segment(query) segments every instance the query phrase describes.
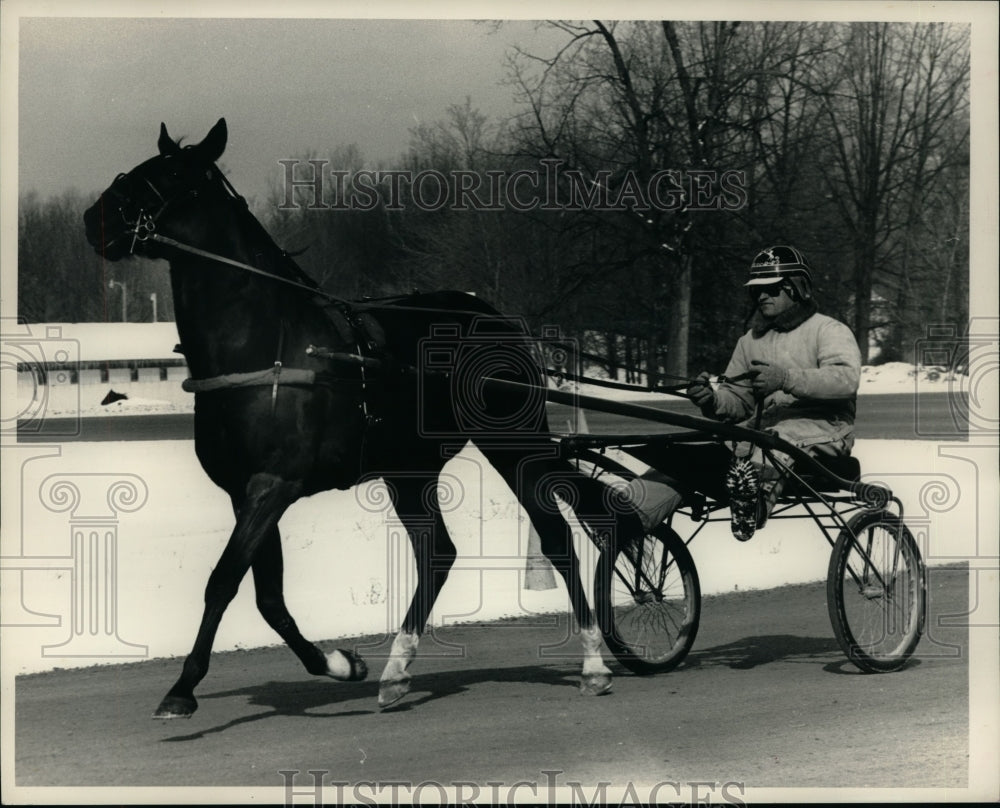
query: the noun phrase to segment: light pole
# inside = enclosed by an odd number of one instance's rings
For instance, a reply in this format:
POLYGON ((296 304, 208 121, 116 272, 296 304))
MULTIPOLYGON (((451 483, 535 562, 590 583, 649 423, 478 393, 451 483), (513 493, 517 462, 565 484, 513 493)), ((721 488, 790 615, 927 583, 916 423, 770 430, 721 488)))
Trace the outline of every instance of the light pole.
POLYGON ((157 322, 157 293, 153 292, 155 293, 150 293, 150 300, 152 304, 152 322, 155 323, 157 322))
POLYGON ((120 287, 122 296, 122 321, 127 323, 127 291, 125 282, 120 282, 113 280, 109 280, 109 289, 112 289, 116 287, 120 287))

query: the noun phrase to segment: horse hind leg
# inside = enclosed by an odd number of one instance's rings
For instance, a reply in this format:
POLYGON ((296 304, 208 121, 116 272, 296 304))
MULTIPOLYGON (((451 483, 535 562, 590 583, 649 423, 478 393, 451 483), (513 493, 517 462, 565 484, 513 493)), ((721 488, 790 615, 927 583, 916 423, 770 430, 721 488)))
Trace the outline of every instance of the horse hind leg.
MULTIPOLYGON (((612 673, 602 659, 603 636, 593 612, 587 604, 580 574, 580 566, 570 538, 568 544, 564 544, 554 526, 544 533, 539 529, 542 540, 542 549, 563 574, 566 580, 580 632, 583 651, 583 674, 581 682, 581 692, 586 695, 600 695, 611 690, 612 673), (556 540, 547 545, 546 536, 556 540), (569 560, 560 567, 561 557, 569 560), (551 556, 550 549, 557 553, 551 556)), ((605 486, 595 479, 584 476, 567 464, 558 464, 555 478, 566 484, 577 518, 589 525, 588 531, 608 531, 608 535, 596 541, 604 547, 613 547, 616 541, 627 547, 627 540, 645 533, 640 513, 629 499, 611 495, 605 486)), ((544 503, 543 512, 552 506, 539 487, 537 497, 544 503)))
POLYGON ((438 477, 430 476, 387 478, 386 482, 393 493, 393 501, 397 515, 407 531, 416 560, 417 584, 401 628, 392 644, 388 661, 381 677, 378 701, 380 709, 389 708, 401 700, 410 690, 411 676, 408 669, 416 654, 420 638, 430 613, 455 561, 456 549, 449 536, 435 499, 433 488, 438 477))
POLYGON ((218 563, 210 576, 205 592, 205 605, 202 618, 192 651, 186 658, 179 678, 161 702, 154 714, 155 719, 189 718, 198 708, 193 691, 208 671, 212 646, 223 614, 237 592, 241 581, 250 567, 261 545, 276 526, 285 509, 297 498, 299 487, 272 474, 257 474, 248 482, 245 498, 240 507, 235 527, 218 563))
POLYGON ((571 527, 561 512, 554 493, 561 483, 565 483, 572 489, 578 489, 578 474, 566 464, 554 460, 548 447, 539 447, 537 457, 523 457, 519 463, 506 452, 480 447, 517 497, 540 538, 542 551, 560 574, 566 585, 575 621, 580 633, 583 654, 580 690, 582 695, 602 695, 612 692, 613 673, 604 662, 602 652, 603 638, 594 613, 587 600, 578 557, 575 552, 571 527))
POLYGON ((586 598, 579 561, 574 548, 571 528, 562 516, 544 512, 528 507, 527 512, 540 536, 542 552, 549 558, 566 583, 573 613, 580 635, 583 655, 580 688, 580 694, 590 696, 603 695, 611 692, 613 683, 613 673, 605 663, 602 655, 603 637, 593 612, 586 598))
MULTIPOLYGON (((570 468, 564 467, 565 481, 572 490, 576 515, 580 520, 589 523, 588 531, 605 530, 610 532, 598 542, 605 548, 613 547, 616 542, 628 547, 628 541, 634 537, 644 535, 645 531, 640 513, 629 499, 611 495, 604 485, 593 478, 587 477, 570 468)), ((604 663, 602 656, 603 635, 580 590, 577 595, 580 603, 574 605, 575 613, 586 607, 591 620, 588 624, 579 623, 584 656, 581 692, 587 695, 598 695, 611 691, 611 672, 604 663)), ((571 564, 577 568, 573 575, 579 586, 583 585, 579 573, 579 564, 570 544, 571 564)))
POLYGON ((359 681, 367 678, 368 668, 362 657, 350 650, 337 649, 327 655, 310 641, 303 637, 287 608, 283 594, 283 559, 279 532, 276 525, 268 534, 257 553, 252 566, 258 610, 270 627, 274 629, 300 660, 309 673, 344 681, 359 681))

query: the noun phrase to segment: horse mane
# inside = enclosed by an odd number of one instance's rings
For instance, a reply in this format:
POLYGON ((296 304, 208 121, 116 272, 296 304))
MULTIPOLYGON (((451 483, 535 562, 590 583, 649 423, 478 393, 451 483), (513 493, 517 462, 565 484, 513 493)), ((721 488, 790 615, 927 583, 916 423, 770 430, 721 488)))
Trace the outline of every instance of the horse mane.
MULTIPOLYGON (((321 290, 319 284, 293 259, 292 254, 279 246, 271 235, 252 212, 246 199, 236 191, 220 171, 216 168, 218 175, 221 179, 224 190, 230 198, 239 203, 240 215, 249 227, 254 237, 259 239, 279 257, 279 265, 290 271, 291 279, 303 284, 317 291, 321 290)), ((294 253, 296 255, 301 254, 305 250, 301 250, 294 253)))

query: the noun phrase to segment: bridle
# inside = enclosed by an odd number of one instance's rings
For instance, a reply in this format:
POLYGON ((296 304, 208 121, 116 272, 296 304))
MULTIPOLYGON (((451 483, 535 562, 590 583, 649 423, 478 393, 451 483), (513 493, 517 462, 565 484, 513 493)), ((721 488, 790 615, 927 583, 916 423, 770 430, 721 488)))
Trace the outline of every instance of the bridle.
MULTIPOLYGON (((135 255, 139 244, 150 242, 170 247, 195 256, 243 270, 252 274, 320 296, 330 301, 347 306, 348 302, 312 285, 281 276, 254 266, 180 241, 157 231, 157 226, 166 211, 179 203, 199 197, 201 187, 189 186, 168 197, 144 174, 140 174, 141 180, 155 196, 157 207, 149 213, 146 207, 140 207, 132 220, 125 208, 119 207, 119 212, 127 229, 123 235, 131 238, 129 254, 135 255)), ((228 197, 248 209, 246 199, 239 194, 221 171, 214 165, 207 169, 204 186, 214 179, 219 180, 228 197)), ((123 181, 131 179, 129 174, 119 174, 106 193, 110 193, 117 198, 131 200, 117 189, 123 181)))
MULTIPOLYGON (((155 222, 167 207, 167 203, 156 187, 144 176, 144 181, 162 203, 154 216, 146 213, 144 208, 139 209, 134 220, 130 220, 126 209, 122 206, 118 206, 118 212, 127 228, 122 234, 111 239, 104 247, 107 248, 117 243, 121 238, 131 236, 131 243, 127 254, 135 255, 138 242, 146 241, 155 230, 155 222)), ((124 182, 129 181, 131 175, 120 173, 105 192, 104 196, 108 196, 127 203, 131 201, 131 197, 121 193, 119 189, 124 182)))

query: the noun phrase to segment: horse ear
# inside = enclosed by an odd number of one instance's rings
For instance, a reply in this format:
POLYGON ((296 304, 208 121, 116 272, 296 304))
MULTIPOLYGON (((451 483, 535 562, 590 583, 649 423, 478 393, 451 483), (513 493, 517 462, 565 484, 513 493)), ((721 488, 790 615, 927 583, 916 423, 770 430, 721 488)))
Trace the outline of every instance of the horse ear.
POLYGON ((211 129, 202 142, 195 147, 207 163, 215 163, 223 153, 225 149, 228 135, 226 122, 224 118, 220 118, 218 122, 211 129))
POLYGON ((180 150, 168 133, 165 124, 161 122, 161 127, 158 142, 158 148, 161 155, 173 154, 180 150))

